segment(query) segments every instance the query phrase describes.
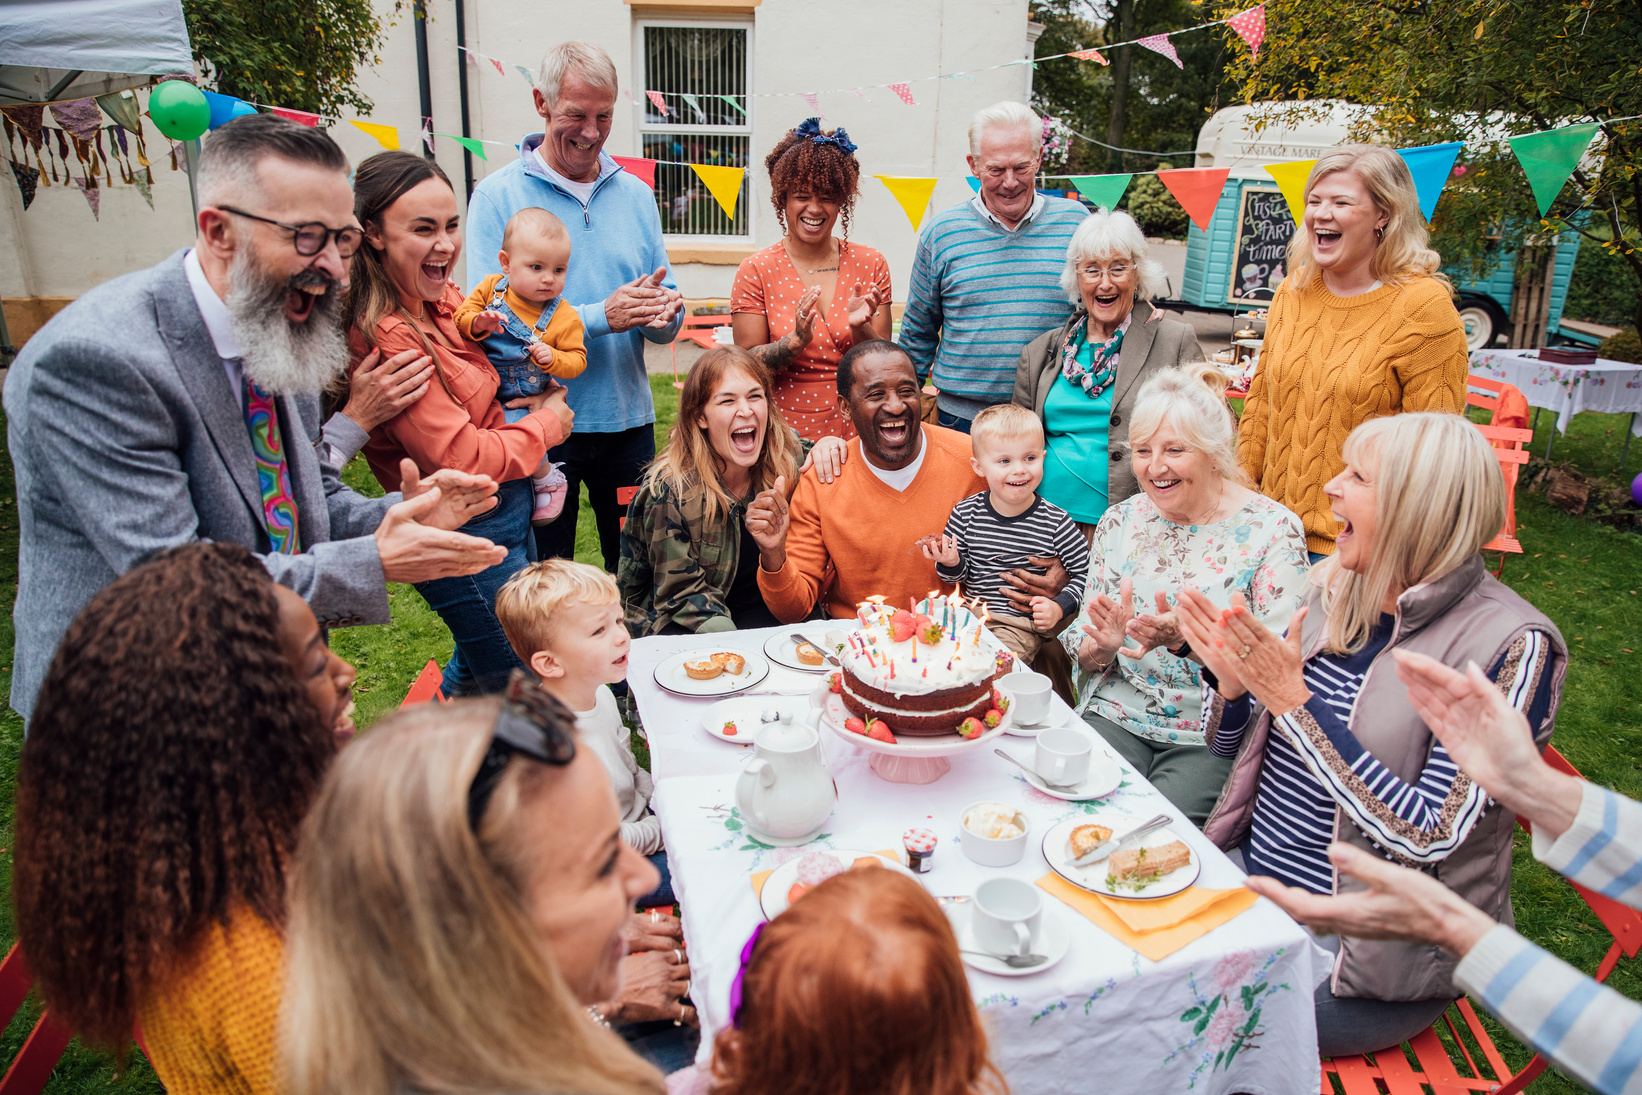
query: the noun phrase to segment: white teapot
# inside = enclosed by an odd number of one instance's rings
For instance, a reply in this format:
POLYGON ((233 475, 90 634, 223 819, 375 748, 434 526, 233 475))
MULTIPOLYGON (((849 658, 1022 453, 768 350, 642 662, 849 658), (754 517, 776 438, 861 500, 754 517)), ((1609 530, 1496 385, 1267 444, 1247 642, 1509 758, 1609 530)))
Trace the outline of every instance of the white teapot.
POLYGON ((792 846, 805 844, 820 834, 838 798, 834 782, 821 753, 819 733, 813 726, 794 720, 790 713, 781 715, 778 721, 765 721, 754 735, 754 754, 735 785, 737 805, 748 835, 765 845, 792 846))

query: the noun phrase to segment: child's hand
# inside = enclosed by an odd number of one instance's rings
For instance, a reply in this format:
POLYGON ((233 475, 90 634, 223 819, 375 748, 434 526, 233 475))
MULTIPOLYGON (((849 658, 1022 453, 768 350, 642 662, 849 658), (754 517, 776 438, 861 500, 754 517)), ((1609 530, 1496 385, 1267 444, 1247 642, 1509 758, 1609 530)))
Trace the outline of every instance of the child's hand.
POLYGON ((505 322, 504 317, 497 311, 487 309, 474 316, 470 324, 473 334, 492 334, 502 332, 505 322))
POLYGON ((1041 633, 1046 633, 1055 627, 1063 617, 1064 612, 1059 603, 1052 599, 1040 596, 1036 596, 1031 599, 1031 607, 1034 629, 1041 633))
POLYGON ((550 366, 554 358, 553 348, 544 343, 536 343, 531 347, 530 356, 537 365, 544 368, 550 366))
POLYGON ((926 559, 947 567, 952 568, 960 566, 962 561, 956 538, 943 534, 937 537, 928 537, 919 542, 926 559))

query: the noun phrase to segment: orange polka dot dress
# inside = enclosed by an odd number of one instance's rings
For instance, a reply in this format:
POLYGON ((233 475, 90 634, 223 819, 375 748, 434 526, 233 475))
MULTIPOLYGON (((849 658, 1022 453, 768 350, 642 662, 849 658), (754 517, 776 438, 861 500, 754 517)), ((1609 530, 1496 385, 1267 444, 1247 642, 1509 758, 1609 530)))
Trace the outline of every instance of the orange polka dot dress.
MULTIPOLYGON (((855 433, 849 420, 839 413, 836 380, 838 361, 854 342, 848 321, 848 298, 859 288, 875 287, 884 303, 892 299, 890 269, 881 253, 867 246, 839 241, 840 267, 831 305, 813 331, 810 342, 792 364, 775 375, 773 397, 787 423, 803 437, 812 441, 828 435, 851 439, 855 433)), ((745 259, 739 266, 732 290, 731 312, 764 315, 772 342, 791 334, 795 326, 795 309, 805 287, 798 270, 779 242, 745 259)))

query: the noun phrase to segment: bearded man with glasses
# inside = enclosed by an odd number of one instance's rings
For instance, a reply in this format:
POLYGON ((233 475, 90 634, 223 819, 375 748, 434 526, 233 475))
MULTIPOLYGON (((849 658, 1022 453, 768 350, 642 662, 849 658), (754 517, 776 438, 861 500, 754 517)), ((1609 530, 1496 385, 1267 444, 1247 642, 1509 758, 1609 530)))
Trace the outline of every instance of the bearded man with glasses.
MULTIPOLYGON (((28 718, 40 680, 69 622, 96 592, 150 552, 199 539, 238 542, 257 554, 275 580, 303 596, 323 627, 386 622, 389 616, 385 584, 473 574, 500 561, 504 549, 454 530, 494 506, 494 481, 445 469, 423 480, 407 460, 402 492, 370 500, 343 486, 322 435, 319 394, 342 379, 349 353, 339 320, 349 258, 360 243, 345 155, 326 134, 268 114, 238 118, 209 135, 198 168, 199 207, 196 242, 157 265, 96 287, 71 304, 29 340, 11 369, 4 395, 21 530, 11 706, 28 718)), ((417 356, 408 354, 361 368, 399 370, 417 356)))

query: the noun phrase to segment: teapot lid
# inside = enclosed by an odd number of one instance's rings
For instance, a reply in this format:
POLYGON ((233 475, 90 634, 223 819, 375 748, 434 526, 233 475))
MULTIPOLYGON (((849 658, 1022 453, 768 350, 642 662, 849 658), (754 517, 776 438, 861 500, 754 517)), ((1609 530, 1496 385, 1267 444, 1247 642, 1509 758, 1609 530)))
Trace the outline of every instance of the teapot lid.
POLYGON ((790 711, 783 711, 777 721, 765 721, 754 734, 755 747, 781 752, 801 751, 819 743, 819 736, 815 729, 806 723, 795 719, 790 711))

